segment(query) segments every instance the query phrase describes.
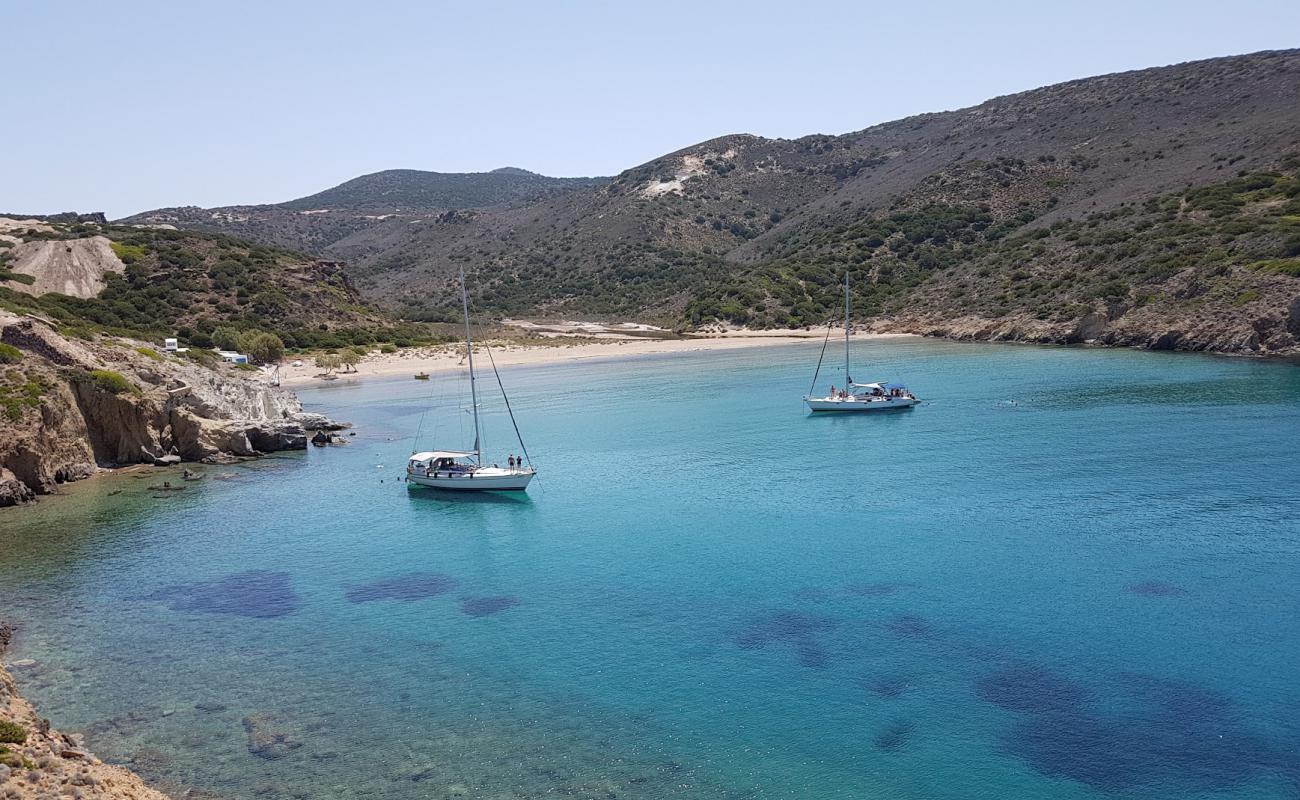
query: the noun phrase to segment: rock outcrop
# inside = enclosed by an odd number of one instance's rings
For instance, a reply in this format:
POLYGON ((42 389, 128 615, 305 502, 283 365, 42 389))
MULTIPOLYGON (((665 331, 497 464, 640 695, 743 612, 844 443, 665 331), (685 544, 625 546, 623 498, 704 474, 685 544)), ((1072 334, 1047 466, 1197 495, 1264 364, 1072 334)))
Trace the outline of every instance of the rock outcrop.
MULTIPOLYGON (((9 800, 36 800, 40 798, 79 797, 112 800, 167 800, 167 796, 145 784, 141 778, 124 768, 103 763, 86 749, 78 738, 52 729, 49 721, 39 718, 32 706, 19 696, 15 682, 7 670, 0 667, 0 796, 9 800)), ((0 656, 3 652, 8 632, 0 623, 0 656)))
POLYGON ((307 446, 307 430, 338 425, 318 414, 304 414, 296 396, 229 365, 211 367, 161 352, 143 343, 125 340, 74 341, 58 333, 49 321, 0 312, 0 342, 18 349, 10 364, 0 363, 0 480, 0 507, 52 492, 58 484, 92 475, 97 468, 168 460, 215 462, 307 446))

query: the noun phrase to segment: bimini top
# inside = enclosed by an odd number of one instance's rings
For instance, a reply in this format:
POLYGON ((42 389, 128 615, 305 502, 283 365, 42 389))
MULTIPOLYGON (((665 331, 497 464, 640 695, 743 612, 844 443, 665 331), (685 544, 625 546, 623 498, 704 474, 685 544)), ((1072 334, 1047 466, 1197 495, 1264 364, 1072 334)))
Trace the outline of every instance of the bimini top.
POLYGON ((873 383, 852 383, 851 387, 856 388, 889 390, 900 389, 907 389, 903 383, 882 381, 873 383))
POLYGON ((423 462, 441 459, 468 457, 477 455, 476 453, 463 451, 426 451, 412 454, 409 460, 423 462))

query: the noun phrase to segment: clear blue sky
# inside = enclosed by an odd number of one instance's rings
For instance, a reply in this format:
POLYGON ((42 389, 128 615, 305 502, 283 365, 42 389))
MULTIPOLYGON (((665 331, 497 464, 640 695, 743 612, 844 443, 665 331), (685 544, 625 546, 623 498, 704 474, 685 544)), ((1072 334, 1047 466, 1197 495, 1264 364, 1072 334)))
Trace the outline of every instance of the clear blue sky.
POLYGON ((1079 77, 1215 56, 1300 46, 1300 4, 1294 0, 1145 2, 836 2, 531 2, 376 0, 350 2, 25 2, 3 2, 5 95, 1 132, 0 211, 104 210, 114 217, 161 206, 279 202, 320 190, 357 175, 389 168, 476 172, 510 164, 557 176, 612 174, 697 141, 736 131, 779 137, 846 132, 911 114, 965 107, 995 96, 1079 77))

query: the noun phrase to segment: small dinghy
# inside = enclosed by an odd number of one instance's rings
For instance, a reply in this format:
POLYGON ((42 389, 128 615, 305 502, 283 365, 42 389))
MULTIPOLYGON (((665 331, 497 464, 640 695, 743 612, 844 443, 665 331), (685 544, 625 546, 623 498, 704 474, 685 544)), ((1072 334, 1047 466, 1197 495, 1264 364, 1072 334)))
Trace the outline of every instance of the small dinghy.
POLYGON ((431 379, 429 373, 423 372, 419 372, 414 375, 414 379, 419 380, 427 380, 431 379))

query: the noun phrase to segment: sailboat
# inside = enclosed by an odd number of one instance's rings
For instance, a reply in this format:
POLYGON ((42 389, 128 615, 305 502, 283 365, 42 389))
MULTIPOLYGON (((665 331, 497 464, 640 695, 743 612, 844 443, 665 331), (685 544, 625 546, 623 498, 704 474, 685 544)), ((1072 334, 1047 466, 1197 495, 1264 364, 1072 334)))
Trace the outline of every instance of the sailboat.
MULTIPOLYGON (((468 300, 463 268, 460 274, 460 284, 464 314, 466 350, 475 435, 473 448, 468 450, 436 450, 413 452, 408 461, 406 475, 408 485, 460 491, 524 491, 536 474, 520 437, 520 445, 523 455, 514 464, 503 467, 483 464, 480 430, 477 379, 469 319, 468 300)), ((518 428, 499 374, 488 350, 489 359, 513 426, 518 436, 518 428)))
POLYGON ((869 412, 906 409, 914 406, 920 401, 901 383, 886 381, 870 383, 855 383, 850 376, 850 326, 851 302, 849 280, 846 272, 844 284, 845 298, 844 337, 844 368, 846 385, 842 388, 831 387, 829 395, 813 396, 829 336, 829 329, 809 392, 803 399, 812 412, 869 412))

